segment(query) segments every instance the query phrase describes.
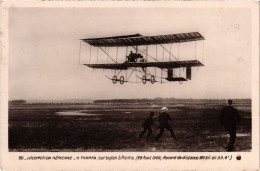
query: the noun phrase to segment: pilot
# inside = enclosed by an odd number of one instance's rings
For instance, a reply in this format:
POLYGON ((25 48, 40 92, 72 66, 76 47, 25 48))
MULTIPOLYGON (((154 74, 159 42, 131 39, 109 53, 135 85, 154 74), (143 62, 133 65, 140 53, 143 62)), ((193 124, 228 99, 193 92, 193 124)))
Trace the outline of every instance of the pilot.
POLYGON ((224 127, 227 132, 229 133, 230 137, 230 139, 227 147, 227 151, 232 151, 234 149, 234 145, 236 137, 236 122, 239 121, 240 121, 240 117, 237 111, 232 105, 232 101, 233 100, 229 99, 227 101, 227 106, 223 108, 222 109, 221 111, 220 122, 224 127))
POLYGON ((134 57, 134 54, 131 50, 130 53, 127 57, 128 58, 128 62, 134 62, 135 61, 134 57))
POLYGON ((153 120, 154 112, 150 112, 150 114, 145 120, 143 123, 143 130, 139 136, 139 138, 142 138, 143 134, 146 134, 144 133, 148 130, 149 131, 146 137, 148 138, 151 134, 152 132, 151 126, 153 125, 154 121, 153 120))
POLYGON ((140 62, 143 58, 143 56, 142 55, 138 53, 133 53, 131 50, 129 56, 127 56, 128 60, 127 62, 137 62, 137 59, 140 58, 140 62))
POLYGON ((169 114, 165 112, 169 109, 166 107, 164 107, 160 110, 162 110, 162 113, 160 114, 158 119, 159 123, 158 129, 160 129, 160 132, 159 133, 155 139, 155 141, 159 141, 157 140, 163 135, 164 129, 166 129, 170 132, 173 139, 176 140, 177 140, 177 139, 173 131, 168 122, 168 121, 172 120, 169 114))

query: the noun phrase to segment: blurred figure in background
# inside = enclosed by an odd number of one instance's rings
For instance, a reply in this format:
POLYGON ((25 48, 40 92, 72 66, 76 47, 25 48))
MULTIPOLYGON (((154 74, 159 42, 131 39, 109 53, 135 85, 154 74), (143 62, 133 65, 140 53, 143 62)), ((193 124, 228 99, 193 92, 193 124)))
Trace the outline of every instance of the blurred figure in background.
POLYGON ((149 131, 146 137, 148 138, 151 134, 152 132, 151 126, 153 125, 154 121, 153 120, 154 112, 150 112, 150 114, 145 120, 143 123, 143 130, 139 136, 139 138, 142 138, 143 134, 145 134, 147 130, 149 131))
POLYGON ((232 105, 232 101, 233 100, 229 99, 227 101, 227 106, 223 108, 222 109, 221 111, 220 122, 224 127, 227 132, 229 133, 230 137, 230 139, 227 147, 227 151, 232 151, 234 149, 234 145, 236 137, 236 122, 239 121, 240 121, 240 117, 237 111, 232 105))

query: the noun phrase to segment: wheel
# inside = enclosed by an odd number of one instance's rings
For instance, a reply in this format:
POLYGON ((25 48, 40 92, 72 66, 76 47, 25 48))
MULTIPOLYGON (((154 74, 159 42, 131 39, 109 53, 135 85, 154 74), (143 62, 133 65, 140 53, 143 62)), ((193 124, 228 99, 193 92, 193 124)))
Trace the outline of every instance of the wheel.
POLYGON ((150 79, 151 84, 154 84, 155 80, 155 78, 153 74, 150 79))
POLYGON ((120 84, 123 84, 124 82, 124 77, 122 75, 119 80, 120 84))
POLYGON ((146 76, 143 76, 142 79, 143 84, 146 84, 146 80, 147 82, 146 76))
POLYGON ((113 76, 112 80, 113 84, 116 84, 117 80, 117 76, 113 76))

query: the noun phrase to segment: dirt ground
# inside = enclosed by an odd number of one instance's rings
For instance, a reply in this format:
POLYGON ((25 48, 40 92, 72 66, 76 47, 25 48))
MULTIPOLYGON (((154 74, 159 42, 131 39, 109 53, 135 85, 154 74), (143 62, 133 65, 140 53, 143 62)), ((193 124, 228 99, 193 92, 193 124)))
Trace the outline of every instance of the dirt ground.
MULTIPOLYGON (((169 132, 165 131, 163 135, 158 142, 154 141, 155 136, 159 133, 157 120, 159 115, 162 104, 150 104, 102 105, 32 105, 9 106, 9 151, 27 151, 31 152, 66 151, 70 152, 99 151, 145 151, 156 152, 160 151, 179 152, 217 152, 226 151, 225 147, 228 142, 229 136, 219 122, 220 111, 224 104, 181 104, 177 104, 163 104, 169 108, 168 112, 173 120, 169 123, 178 139, 176 142, 171 137, 169 132), (142 128, 142 123, 149 114, 151 110, 155 112, 153 130, 152 135, 148 138, 139 138, 142 128)), ((251 125, 251 104, 233 104, 238 109, 241 119, 237 126, 237 137, 235 147, 235 151, 250 151, 252 146, 251 125)))

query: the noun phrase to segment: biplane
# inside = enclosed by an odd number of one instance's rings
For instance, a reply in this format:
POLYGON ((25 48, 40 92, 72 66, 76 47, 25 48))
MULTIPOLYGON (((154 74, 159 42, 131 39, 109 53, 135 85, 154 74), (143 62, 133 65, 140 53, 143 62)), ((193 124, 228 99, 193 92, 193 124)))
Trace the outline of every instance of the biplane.
POLYGON ((180 57, 177 58, 175 54, 174 56, 171 48, 173 44, 178 44, 187 42, 205 40, 205 39, 200 33, 196 32, 190 32, 188 33, 172 34, 168 35, 150 36, 143 36, 139 34, 109 37, 95 38, 82 39, 80 40, 90 45, 90 58, 91 56, 91 47, 96 48, 97 60, 94 64, 90 62, 84 65, 93 69, 114 70, 114 75, 111 77, 105 76, 108 78, 115 84, 118 82, 122 84, 126 82, 134 83, 141 83, 146 84, 147 81, 153 84, 157 82, 161 83, 178 81, 181 83, 185 81, 191 80, 192 67, 198 67, 205 66, 198 59, 190 60, 180 60, 180 57), (123 61, 119 62, 118 59, 118 54, 119 48, 126 48, 125 54, 123 57, 123 61), (107 62, 98 63, 98 59, 101 54, 107 58, 107 62), (141 75, 136 74, 136 81, 131 81, 130 78, 134 72, 141 74, 141 75), (175 73, 177 69, 181 70, 182 69, 185 74, 181 76, 175 73), (148 48, 152 46, 155 51, 153 55, 149 54, 148 48), (160 46, 162 53, 163 57, 159 60, 158 49, 160 46), (112 48, 116 49, 116 54, 112 55, 108 50, 112 48), (169 55, 169 59, 165 60, 165 54, 169 55), (170 44, 170 48, 166 49, 166 44, 170 44), (161 73, 156 72, 156 69, 160 69, 161 73), (130 74, 126 75, 128 70, 130 70, 130 74), (154 68, 154 72, 149 70, 154 68), (98 53, 99 49, 102 53, 98 53), (125 70, 126 74, 122 74, 125 70), (139 81, 139 82, 137 81, 137 77, 139 81))

